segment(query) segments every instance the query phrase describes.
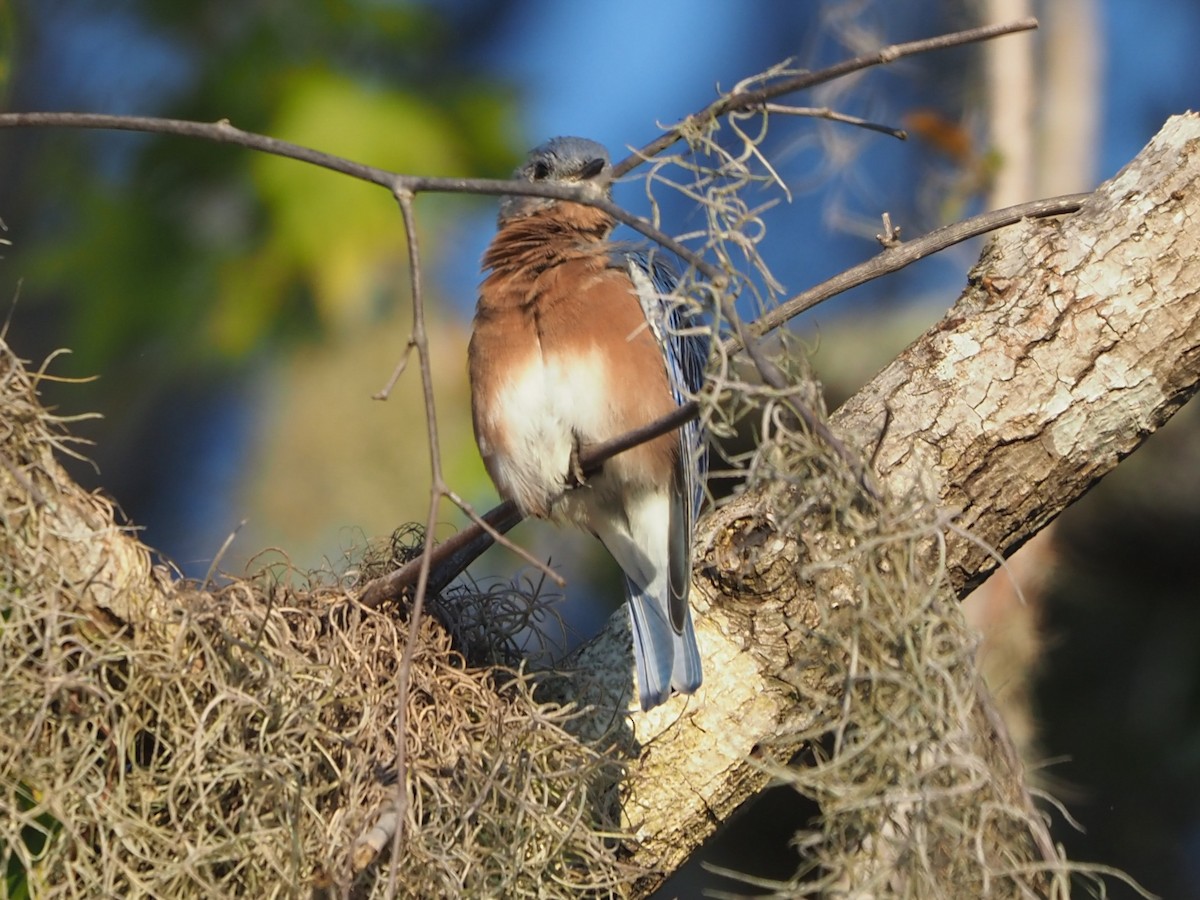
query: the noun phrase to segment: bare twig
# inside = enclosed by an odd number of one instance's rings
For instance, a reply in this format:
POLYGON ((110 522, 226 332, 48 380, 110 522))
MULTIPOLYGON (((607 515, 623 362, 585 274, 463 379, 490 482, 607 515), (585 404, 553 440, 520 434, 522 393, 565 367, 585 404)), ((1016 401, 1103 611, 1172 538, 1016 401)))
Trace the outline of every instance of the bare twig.
MULTIPOLYGON (((504 501, 437 546, 433 553, 433 569, 427 589, 436 592, 443 588, 492 545, 494 541, 521 521, 523 516, 512 501, 504 501)), ((676 429, 697 416, 700 409, 699 403, 693 401, 679 407, 666 415, 637 429, 604 442, 583 447, 580 452, 580 463, 585 475, 593 475, 610 457, 676 429)), ((365 606, 373 607, 406 591, 418 579, 420 560, 413 560, 401 567, 368 583, 356 599, 365 606)))
POLYGON ((392 848, 388 882, 388 897, 395 897, 400 863, 400 848, 407 811, 408 793, 406 762, 408 687, 430 567, 433 538, 441 497, 442 477, 435 405, 427 335, 425 331, 419 247, 411 193, 396 190, 395 195, 403 217, 409 254, 413 315, 413 328, 410 344, 416 349, 421 376, 426 418, 432 483, 427 523, 416 588, 409 616, 408 631, 398 676, 396 750, 396 808, 397 824, 392 836, 392 848))
POLYGON ((777 97, 813 87, 866 68, 890 63, 901 58, 930 51, 983 41, 1013 33, 1037 28, 1037 20, 1032 17, 1002 24, 980 27, 926 39, 889 46, 842 62, 815 72, 806 72, 778 81, 763 88, 741 92, 719 98, 685 119, 614 166, 614 177, 619 177, 671 146, 687 132, 735 111, 756 108, 777 97))
POLYGON ((389 378, 382 389, 372 396, 372 399, 381 400, 387 400, 390 396, 391 392, 406 369, 415 345, 411 339, 406 345, 402 355, 389 378))
POLYGON ((417 643, 424 601, 428 593, 434 545, 433 538, 442 497, 451 497, 463 507, 467 507, 447 488, 442 471, 432 373, 424 312, 420 256, 412 194, 398 187, 393 191, 403 216, 408 249, 414 325, 408 346, 416 351, 420 373, 427 430, 431 475, 430 501, 422 551, 417 560, 416 585, 409 613, 408 631, 398 675, 396 753, 396 827, 392 837, 392 849, 388 883, 388 897, 396 896, 401 846, 408 801, 406 771, 406 756, 408 687, 417 643))
POLYGON ((770 103, 764 103, 761 108, 767 113, 825 119, 851 125, 891 136, 901 140, 907 140, 908 135, 905 130, 878 123, 835 111, 827 107, 799 107, 782 104, 770 103))
MULTIPOLYGON (((233 144, 323 167, 400 192, 415 194, 425 192, 532 195, 587 202, 602 208, 652 240, 671 250, 712 281, 723 281, 722 275, 688 249, 639 218, 608 202, 583 197, 581 192, 569 186, 508 180, 451 178, 401 175, 299 145, 236 128, 227 120, 210 123, 181 120, 85 113, 32 112, 0 114, 0 127, 71 127, 122 130, 177 135, 233 144)), ((981 27, 886 47, 814 72, 805 72, 761 88, 721 97, 614 166, 613 177, 621 176, 674 144, 688 127, 746 109, 760 108, 776 97, 803 90, 873 66, 887 64, 904 57, 990 39, 1037 28, 1037 19, 1027 18, 1008 23, 981 27)))
POLYGON ((890 213, 886 210, 881 214, 882 228, 882 232, 876 234, 876 239, 882 247, 887 248, 893 247, 901 243, 901 230, 900 226, 892 224, 890 213))
POLYGON ((203 584, 206 589, 212 585, 212 581, 216 573, 221 560, 231 546, 238 533, 246 524, 247 520, 243 519, 238 524, 226 537, 218 551, 211 562, 204 579, 203 584))
POLYGON ((225 120, 209 123, 181 120, 85 113, 28 112, 0 114, 0 127, 68 127, 146 132, 197 138, 240 146, 278 156, 305 162, 388 188, 397 196, 403 194, 414 195, 425 192, 539 196, 578 202, 598 207, 674 253, 706 277, 718 282, 723 280, 721 273, 688 248, 655 227, 608 200, 586 195, 583 189, 568 185, 516 180, 418 176, 398 174, 278 139, 238 129, 225 120))
POLYGON ((608 440, 582 448, 579 455, 581 467, 585 476, 594 474, 606 460, 620 453, 681 427, 699 414, 700 404, 696 401, 691 401, 680 406, 671 412, 643 426, 608 440))
MULTIPOLYGON (((1077 211, 1089 194, 1079 193, 1029 202, 981 214, 960 222, 945 226, 916 239, 894 244, 873 257, 781 303, 749 325, 750 335, 759 337, 780 326, 801 313, 842 292, 903 268, 910 264, 963 241, 1015 223, 1025 218, 1040 218, 1068 214, 1077 211)), ((733 355, 743 347, 735 336, 725 342, 725 351, 733 355)))

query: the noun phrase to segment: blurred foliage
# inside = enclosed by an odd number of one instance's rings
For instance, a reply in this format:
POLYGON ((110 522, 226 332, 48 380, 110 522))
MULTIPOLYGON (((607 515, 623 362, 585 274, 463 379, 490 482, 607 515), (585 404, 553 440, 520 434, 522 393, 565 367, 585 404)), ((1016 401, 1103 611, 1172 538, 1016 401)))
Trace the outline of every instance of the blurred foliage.
MULTIPOLYGON (((377 186, 330 176, 328 172, 275 157, 256 155, 251 159, 251 175, 273 225, 252 252, 240 254, 221 267, 218 300, 212 322, 214 348, 237 355, 255 346, 285 311, 279 307, 298 292, 309 293, 310 315, 323 329, 369 315, 371 299, 378 292, 370 276, 380 263, 402 262, 405 254, 395 203, 377 186)), ((275 136, 399 172, 435 169, 456 174, 469 172, 469 142, 441 110, 405 92, 366 91, 349 79, 316 67, 290 73, 291 87, 268 131, 275 136)))
MULTIPOLYGON (((194 574, 201 574, 231 528, 244 516, 253 523, 227 561, 255 552, 250 540, 285 540, 298 559, 319 560, 341 528, 389 531, 408 517, 423 518, 429 484, 416 373, 410 373, 385 407, 366 399, 382 385, 408 337, 408 279, 404 227, 388 191, 314 166, 202 140, 101 131, 24 129, 0 133, 0 216, 13 228, 4 271, 10 296, 21 285, 13 332, 29 359, 68 346, 75 355, 54 367, 57 374, 102 377, 67 393, 48 385, 48 402, 104 413, 105 421, 87 429, 102 476, 77 468, 75 475, 89 485, 102 484, 154 543, 194 574)), ((512 133, 514 91, 479 68, 479 48, 510 3, 315 2, 21 0, 10 9, 16 29, 9 109, 72 109, 218 121, 400 173, 505 176, 526 142, 512 133)), ((447 472, 462 474, 459 489, 476 496, 486 481, 468 430, 461 323, 447 321, 436 284, 426 283, 445 435, 447 472)), ((423 196, 417 206, 426 272, 435 274, 449 216, 492 200, 423 196)), ((0 24, 10 7, 0 0, 0 24)))
POLYGON ((14 25, 11 7, 8 0, 0 0, 0 103, 6 97, 11 76, 12 54, 12 46, 14 39, 14 25))
MULTIPOLYGON (((242 357, 274 338, 335 328, 347 319, 369 315, 379 271, 394 281, 396 260, 403 261, 403 233, 394 203, 385 191, 294 162, 172 137, 134 137, 120 151, 130 159, 114 177, 98 178, 97 165, 88 163, 98 136, 60 133, 35 157, 24 179, 46 191, 41 231, 54 240, 38 243, 22 270, 37 293, 57 294, 66 307, 64 342, 76 350, 83 370, 110 372, 119 359, 166 343, 161 362, 167 369, 242 357)), ((510 102, 502 88, 462 75, 452 25, 435 9, 408 4, 275 4, 130 2, 121 5, 190 64, 186 83, 164 112, 170 116, 207 120, 227 118, 236 125, 397 171, 460 174, 505 171, 514 157, 501 129, 510 102)), ((25 8, 30 30, 53 26, 53 15, 25 8)))

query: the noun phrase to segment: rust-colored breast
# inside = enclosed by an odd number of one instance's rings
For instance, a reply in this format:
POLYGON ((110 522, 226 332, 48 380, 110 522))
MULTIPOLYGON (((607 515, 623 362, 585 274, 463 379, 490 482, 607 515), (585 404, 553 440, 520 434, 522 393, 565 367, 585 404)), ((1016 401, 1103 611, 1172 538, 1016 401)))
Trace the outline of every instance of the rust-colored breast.
MULTIPOLYGON (((501 229, 485 257, 492 270, 481 289, 469 352, 474 426, 485 464, 502 495, 516 500, 528 512, 544 516, 563 489, 572 443, 589 444, 611 438, 663 415, 674 407, 661 352, 648 326, 626 271, 611 266, 607 245, 597 239, 583 240, 577 231, 533 233, 535 223, 518 219, 516 225, 501 229)), ((618 456, 606 463, 603 481, 616 490, 620 484, 649 486, 668 482, 679 451, 677 435, 666 435, 618 456)))

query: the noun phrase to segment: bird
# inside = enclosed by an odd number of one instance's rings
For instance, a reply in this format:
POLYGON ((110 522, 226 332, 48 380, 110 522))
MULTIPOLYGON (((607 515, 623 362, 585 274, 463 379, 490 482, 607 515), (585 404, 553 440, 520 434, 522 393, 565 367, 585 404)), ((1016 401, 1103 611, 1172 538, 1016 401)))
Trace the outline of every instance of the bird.
MULTIPOLYGON (((708 352, 707 330, 672 294, 676 278, 662 254, 610 239, 617 220, 602 208, 577 202, 523 195, 501 198, 496 233, 483 255, 483 273, 467 351, 474 431, 483 462, 501 497, 514 501, 523 514, 579 527, 595 535, 621 567, 631 620, 640 706, 645 712, 665 702, 673 693, 692 694, 702 683, 702 666, 689 604, 693 528, 702 498, 704 439, 696 421, 607 459, 600 470, 584 478, 578 463, 579 448, 621 435, 669 413, 701 389, 708 352)), ((535 184, 573 185, 589 198, 611 199, 612 166, 605 146, 581 137, 556 137, 533 149, 512 177, 535 184)))

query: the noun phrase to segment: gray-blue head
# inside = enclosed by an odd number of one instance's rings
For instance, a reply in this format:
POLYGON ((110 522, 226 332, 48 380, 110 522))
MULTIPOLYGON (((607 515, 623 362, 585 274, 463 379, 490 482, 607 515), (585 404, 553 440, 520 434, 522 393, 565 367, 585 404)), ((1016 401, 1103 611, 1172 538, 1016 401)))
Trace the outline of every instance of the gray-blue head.
MULTIPOLYGON (((602 144, 585 138, 565 136, 552 138, 530 151, 525 161, 513 174, 514 179, 537 183, 581 185, 589 190, 594 189, 597 197, 609 197, 611 193, 611 164, 608 152, 602 144)), ((499 222, 530 214, 559 202, 551 198, 516 195, 506 195, 500 200, 499 222)))

